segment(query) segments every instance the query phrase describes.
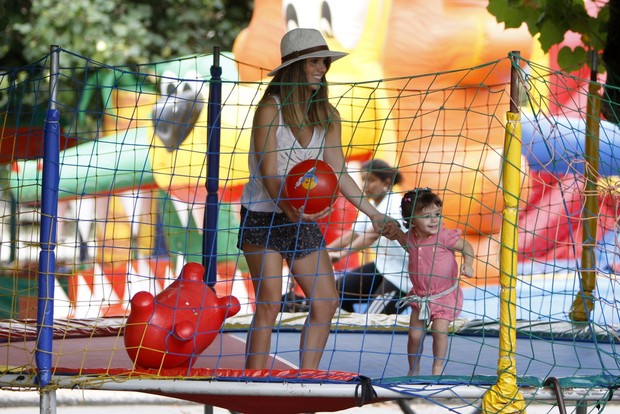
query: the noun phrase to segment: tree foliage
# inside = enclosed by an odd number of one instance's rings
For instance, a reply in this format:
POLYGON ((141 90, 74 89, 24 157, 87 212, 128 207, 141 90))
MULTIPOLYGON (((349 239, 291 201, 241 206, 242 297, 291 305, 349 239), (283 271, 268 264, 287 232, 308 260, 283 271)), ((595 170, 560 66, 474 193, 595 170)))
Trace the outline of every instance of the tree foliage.
POLYGON ((210 52, 215 45, 229 51, 239 31, 245 27, 250 20, 253 1, 249 0, 75 0, 66 1, 46 0, 5 0, 0 5, 0 50, 1 66, 18 66, 34 62, 49 52, 51 45, 56 45, 82 56, 111 65, 126 65, 158 61, 193 54, 210 52))
MULTIPOLYGON (((3 0, 0 4, 0 73, 5 72, 7 76, 0 76, 0 107, 8 105, 10 97, 6 91, 13 90, 9 85, 20 85, 24 89, 21 98, 22 109, 17 113, 9 113, 5 121, 15 125, 35 119, 39 122, 47 97, 44 89, 38 93, 25 93, 37 87, 36 81, 31 81, 31 70, 24 70, 28 64, 37 67, 37 63, 50 52, 50 47, 55 44, 70 52, 62 55, 62 66, 75 68, 74 78, 78 78, 85 69, 83 57, 112 66, 132 67, 139 64, 159 62, 189 55, 212 52, 213 46, 218 46, 223 50, 230 50, 240 30, 246 27, 251 17, 253 0, 3 0)), ((66 92, 59 92, 59 99, 71 107, 86 102, 92 111, 81 110, 79 115, 61 113, 61 122, 66 125, 72 124, 77 120, 84 131, 95 131, 97 122, 95 114, 102 114, 97 100, 80 100, 70 87, 66 92)), ((85 87, 80 96, 92 95, 94 91, 91 85, 85 87)))
POLYGON ((589 63, 587 51, 592 50, 600 54, 604 51, 606 42, 609 17, 609 4, 599 1, 601 8, 597 16, 593 17, 588 14, 584 0, 489 0, 487 9, 500 22, 504 23, 507 28, 518 28, 524 23, 532 36, 537 36, 540 45, 544 52, 548 52, 552 46, 560 44, 564 39, 566 33, 570 31, 580 34, 583 46, 578 46, 573 49, 565 45, 559 52, 558 63, 563 70, 573 71, 589 63))
POLYGON ((557 60, 560 68, 569 72, 575 71, 586 65, 593 66, 592 56, 597 56, 596 71, 607 72, 607 79, 604 91, 605 97, 602 102, 602 112, 607 119, 620 124, 620 0, 589 0, 593 9, 598 9, 598 13, 589 14, 584 0, 489 0, 487 10, 508 28, 515 28, 526 24, 530 33, 538 38, 543 51, 548 52, 551 47, 562 42, 567 32, 571 31, 580 34, 582 45, 572 48, 565 46, 559 50, 557 60))

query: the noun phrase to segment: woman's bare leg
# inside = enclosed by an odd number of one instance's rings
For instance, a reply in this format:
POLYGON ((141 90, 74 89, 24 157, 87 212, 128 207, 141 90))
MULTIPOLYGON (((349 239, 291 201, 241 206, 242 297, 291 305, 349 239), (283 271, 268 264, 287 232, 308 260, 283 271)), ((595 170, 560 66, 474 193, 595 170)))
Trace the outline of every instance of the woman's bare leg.
POLYGON ((339 305, 338 294, 333 273, 333 268, 329 257, 325 249, 310 254, 300 259, 295 259, 289 263, 296 281, 310 301, 309 314, 301 334, 300 345, 300 360, 302 369, 318 369, 321 358, 330 332, 332 318, 339 305))
POLYGON ((250 369, 266 369, 270 348, 272 331, 281 308, 283 257, 277 252, 267 250, 263 247, 245 245, 243 250, 249 269, 255 291, 256 301, 256 307, 251 326, 247 334, 246 351, 246 361, 245 368, 250 369))

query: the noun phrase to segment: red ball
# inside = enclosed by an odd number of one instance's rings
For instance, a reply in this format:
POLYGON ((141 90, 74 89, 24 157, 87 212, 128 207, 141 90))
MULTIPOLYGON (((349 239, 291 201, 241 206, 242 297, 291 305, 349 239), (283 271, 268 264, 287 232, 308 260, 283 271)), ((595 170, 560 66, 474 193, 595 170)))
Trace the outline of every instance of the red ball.
POLYGON ((331 206, 337 199, 339 190, 338 181, 338 177, 330 165, 324 161, 316 159, 310 159, 301 162, 292 167, 285 179, 285 187, 287 199, 292 205, 298 208, 304 206, 304 212, 310 214, 319 212, 326 208, 331 206))

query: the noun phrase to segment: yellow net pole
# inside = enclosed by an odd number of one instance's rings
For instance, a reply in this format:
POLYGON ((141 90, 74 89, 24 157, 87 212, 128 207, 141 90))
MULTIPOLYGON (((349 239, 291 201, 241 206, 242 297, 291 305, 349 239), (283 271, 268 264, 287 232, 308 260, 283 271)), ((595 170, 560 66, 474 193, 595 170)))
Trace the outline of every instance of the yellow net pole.
MULTIPOLYGON (((518 229, 517 231, 518 209, 521 187, 521 150, 522 146, 520 114, 518 107, 518 74, 513 66, 512 73, 510 110, 507 114, 503 155, 503 189, 504 207, 501 234, 500 267, 500 315, 498 381, 484 395, 482 403, 482 412, 487 413, 525 413, 525 401, 517 385, 517 379, 515 353, 516 349, 516 285, 518 229)), ((514 51, 511 55, 513 65, 518 65, 519 53, 514 51)))
POLYGON ((586 196, 585 201, 585 207, 582 213, 582 246, 581 265, 579 270, 581 281, 581 289, 576 296, 569 313, 570 319, 575 322, 587 322, 594 307, 594 301, 593 292, 596 286, 596 258, 597 228, 599 211, 597 185, 599 174, 599 136, 601 103, 599 92, 600 87, 596 80, 597 75, 596 63, 597 55, 593 52, 593 58, 586 113, 586 125, 584 165, 585 187, 586 196))

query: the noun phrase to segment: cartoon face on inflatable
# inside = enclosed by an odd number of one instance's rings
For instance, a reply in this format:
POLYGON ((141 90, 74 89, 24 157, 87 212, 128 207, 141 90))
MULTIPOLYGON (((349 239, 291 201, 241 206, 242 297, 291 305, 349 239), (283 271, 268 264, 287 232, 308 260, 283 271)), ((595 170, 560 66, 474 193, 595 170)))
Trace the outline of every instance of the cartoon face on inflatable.
POLYGON ((238 313, 240 309, 239 301, 233 296, 217 297, 214 291, 203 281, 204 267, 197 263, 188 263, 184 267, 179 277, 170 285, 155 297, 147 291, 138 292, 131 300, 131 311, 125 327, 124 339, 127 352, 134 363, 141 368, 169 368, 179 366, 192 366, 196 359, 213 341, 219 332, 225 319, 238 313))

